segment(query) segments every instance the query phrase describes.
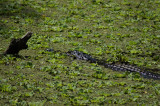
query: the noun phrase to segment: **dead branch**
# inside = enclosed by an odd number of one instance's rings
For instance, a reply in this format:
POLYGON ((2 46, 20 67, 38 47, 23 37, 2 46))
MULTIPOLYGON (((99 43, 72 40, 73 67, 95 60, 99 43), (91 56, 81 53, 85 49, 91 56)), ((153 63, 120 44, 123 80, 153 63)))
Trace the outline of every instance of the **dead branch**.
POLYGON ((18 54, 20 50, 25 49, 29 48, 28 47, 28 45, 26 44, 29 39, 31 38, 32 32, 27 32, 22 38, 14 39, 12 39, 10 44, 6 51, 5 50, 4 54, 18 54))

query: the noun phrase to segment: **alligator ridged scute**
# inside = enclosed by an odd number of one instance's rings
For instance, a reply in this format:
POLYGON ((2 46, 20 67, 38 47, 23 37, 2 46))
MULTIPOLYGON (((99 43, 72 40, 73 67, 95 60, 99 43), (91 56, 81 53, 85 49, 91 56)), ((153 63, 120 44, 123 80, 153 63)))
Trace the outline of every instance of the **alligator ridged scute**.
POLYGON ((69 56, 71 56, 75 58, 80 60, 84 60, 88 61, 92 63, 96 63, 100 65, 102 65, 106 68, 109 68, 116 71, 121 71, 136 72, 138 73, 145 78, 149 78, 153 79, 160 80, 160 74, 155 73, 147 71, 148 70, 144 69, 131 65, 126 64, 122 64, 106 63, 105 61, 96 59, 91 56, 91 55, 75 50, 73 51, 68 51, 67 54, 69 56))

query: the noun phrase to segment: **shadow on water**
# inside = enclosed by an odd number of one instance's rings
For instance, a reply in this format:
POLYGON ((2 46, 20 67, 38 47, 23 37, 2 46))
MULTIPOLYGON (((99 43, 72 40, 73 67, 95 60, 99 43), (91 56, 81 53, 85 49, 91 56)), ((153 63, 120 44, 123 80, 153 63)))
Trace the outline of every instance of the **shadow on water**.
POLYGON ((25 16, 32 18, 40 18, 38 17, 42 14, 38 12, 32 7, 31 6, 29 3, 25 2, 19 3, 16 1, 3 0, 1 1, 0 2, 0 17, 5 17, 16 16, 27 17, 25 16))
POLYGON ((2 20, 4 19, 11 18, 9 19, 14 19, 15 21, 15 23, 19 23, 19 20, 24 18, 28 17, 35 20, 39 20, 40 19, 42 15, 41 15, 42 13, 37 11, 28 0, 20 2, 19 2, 15 0, 0 0, 0 37, 7 38, 8 35, 7 35, 11 26, 9 26, 7 21, 6 20, 2 20), (6 37, 5 35, 6 33, 6 37))

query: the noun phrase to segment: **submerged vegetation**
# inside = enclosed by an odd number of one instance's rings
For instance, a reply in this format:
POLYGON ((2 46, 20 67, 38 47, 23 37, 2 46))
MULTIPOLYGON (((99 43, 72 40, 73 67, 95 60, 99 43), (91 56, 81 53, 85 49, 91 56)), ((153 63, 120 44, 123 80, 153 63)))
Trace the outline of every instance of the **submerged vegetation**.
POLYGON ((29 48, 20 52, 18 57, 12 55, 0 56, 0 103, 7 105, 27 105, 31 106, 40 105, 93 105, 116 104, 139 105, 160 105, 160 85, 159 80, 147 79, 143 78, 137 73, 121 72, 117 72, 94 63, 89 63, 85 61, 71 58, 62 53, 71 50, 78 50, 95 57, 112 63, 127 63, 136 65, 139 67, 144 67, 149 68, 156 73, 160 73, 160 4, 160 0, 35 0, 0 0, 0 55, 4 52, 8 46, 11 39, 14 38, 19 38, 28 31, 33 31, 33 36, 28 42, 29 48))

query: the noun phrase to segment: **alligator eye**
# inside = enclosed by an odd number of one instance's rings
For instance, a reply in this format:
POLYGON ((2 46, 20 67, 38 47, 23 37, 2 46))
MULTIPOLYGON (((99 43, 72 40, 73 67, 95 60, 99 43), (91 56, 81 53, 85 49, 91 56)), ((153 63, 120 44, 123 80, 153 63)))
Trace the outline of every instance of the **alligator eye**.
POLYGON ((51 52, 54 50, 52 49, 46 49, 46 51, 51 52))

